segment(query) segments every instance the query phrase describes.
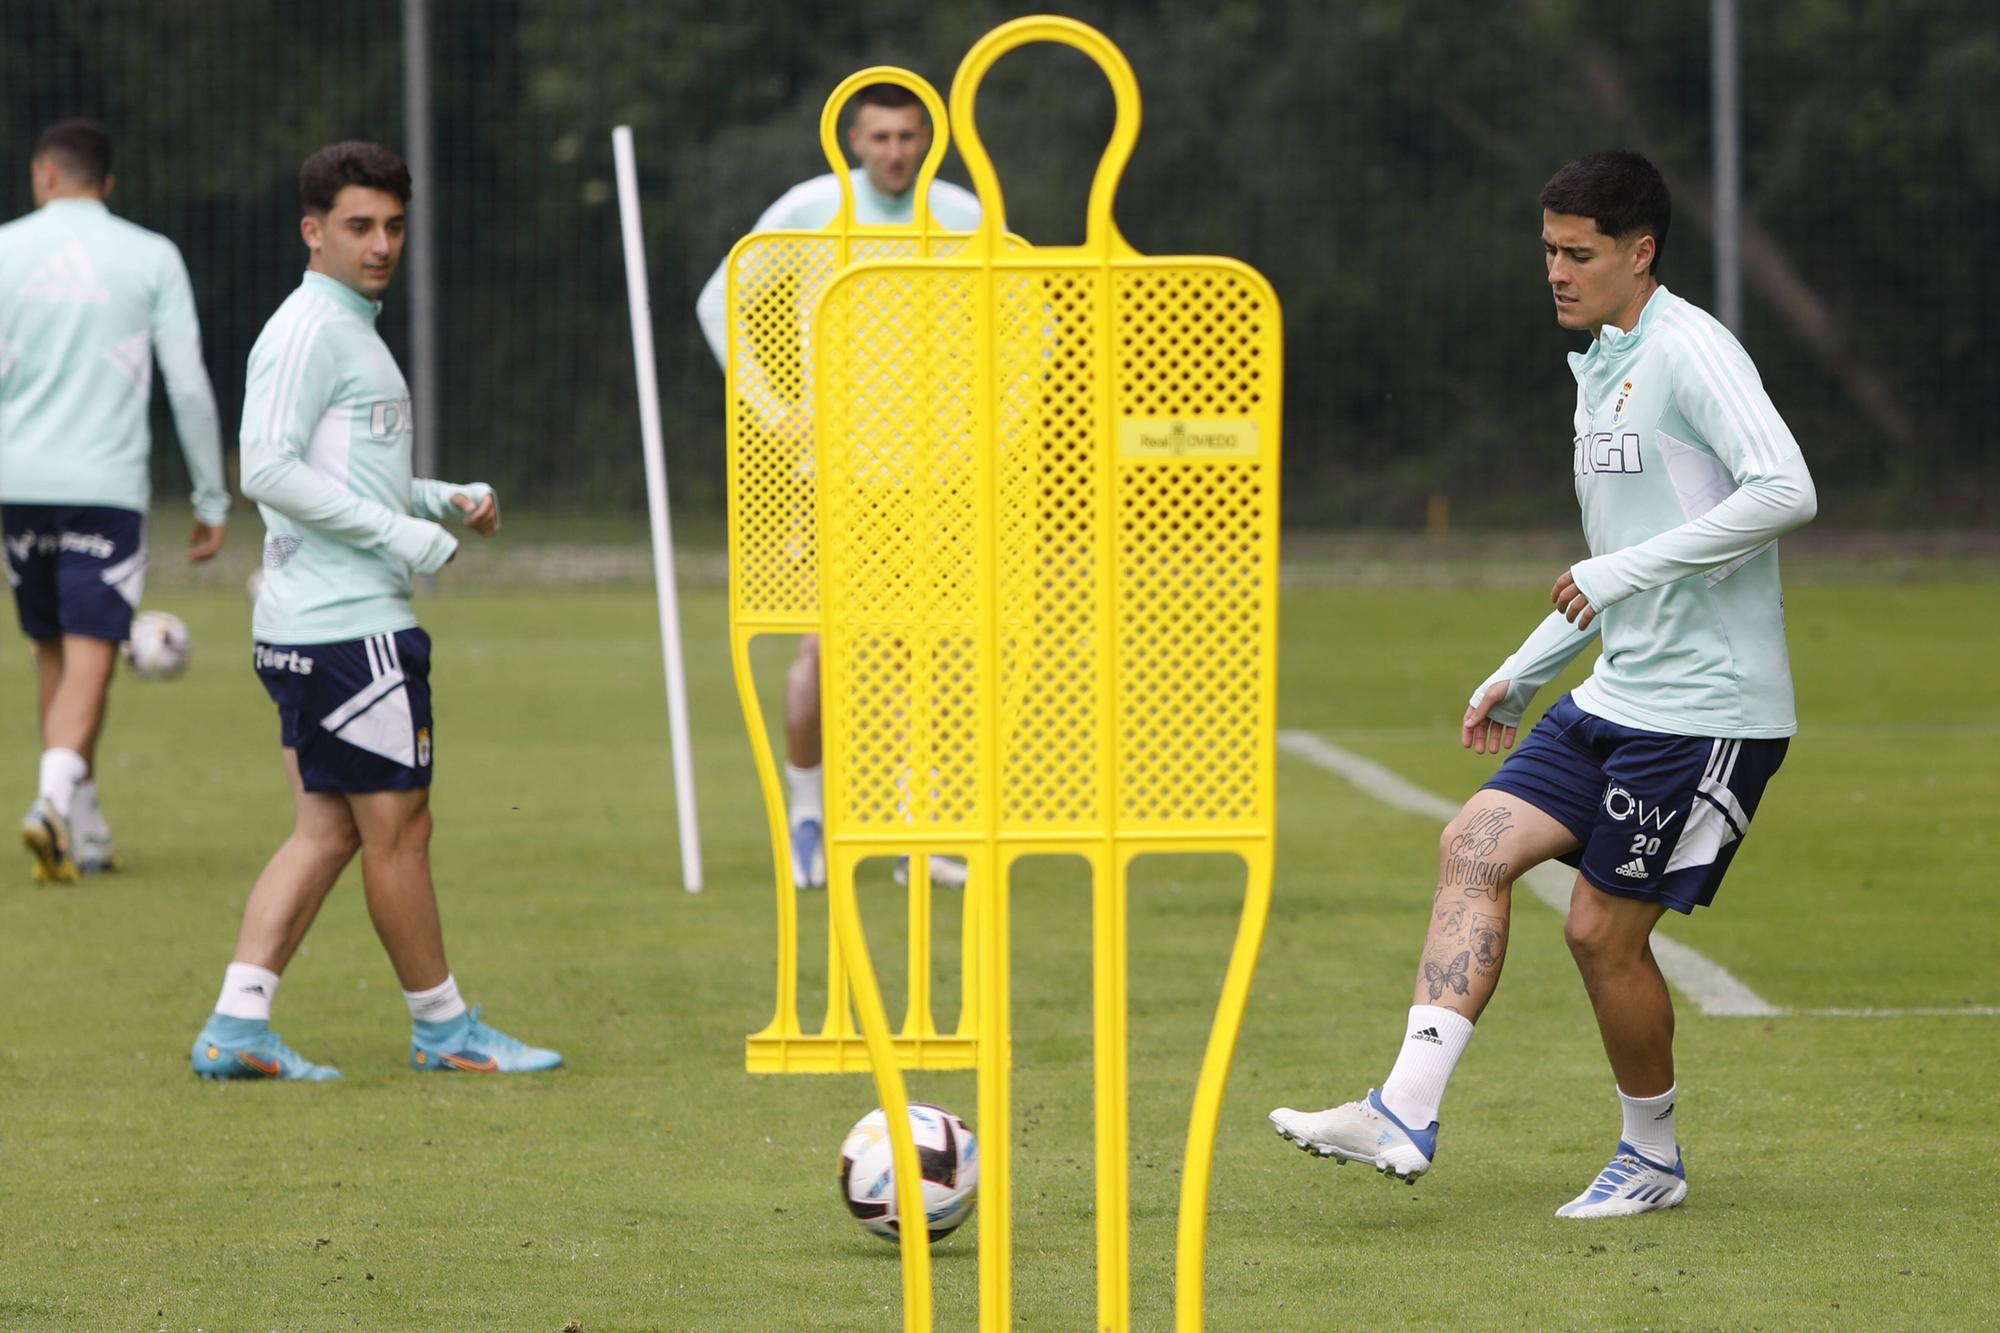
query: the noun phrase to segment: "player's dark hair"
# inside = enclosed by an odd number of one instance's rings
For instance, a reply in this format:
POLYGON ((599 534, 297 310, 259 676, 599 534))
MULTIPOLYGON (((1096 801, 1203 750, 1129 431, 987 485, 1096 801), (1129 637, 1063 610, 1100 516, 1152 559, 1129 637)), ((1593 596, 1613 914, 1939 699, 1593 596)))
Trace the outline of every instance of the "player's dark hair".
POLYGON ((879 81, 865 86, 855 94, 855 102, 861 106, 876 106, 895 109, 921 105, 921 100, 915 92, 901 85, 879 81))
POLYGON ((389 149, 368 141, 345 141, 322 148, 306 159, 299 174, 300 205, 308 212, 323 215, 331 211, 340 189, 350 185, 379 190, 394 195, 406 205, 411 195, 411 176, 403 159, 389 149))
POLYGON ((30 161, 53 156, 63 177, 86 186, 101 186, 110 177, 113 161, 112 142, 105 128, 95 120, 72 118, 57 122, 42 131, 35 144, 30 161))
POLYGON ((1650 161, 1634 151, 1612 150, 1591 153, 1559 169, 1543 188, 1538 199, 1542 208, 1551 212, 1592 218, 1600 232, 1621 242, 1640 233, 1652 235, 1656 246, 1649 273, 1657 273, 1668 235, 1671 218, 1671 202, 1666 182, 1650 161))

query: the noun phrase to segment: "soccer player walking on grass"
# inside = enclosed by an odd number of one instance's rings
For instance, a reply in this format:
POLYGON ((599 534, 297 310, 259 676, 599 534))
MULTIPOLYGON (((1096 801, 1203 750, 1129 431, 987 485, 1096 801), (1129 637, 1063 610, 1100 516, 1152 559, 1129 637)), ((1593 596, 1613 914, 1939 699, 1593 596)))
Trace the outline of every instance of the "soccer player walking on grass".
POLYGON ((413 1022, 410 1061, 420 1071, 524 1072, 558 1067, 559 1053, 531 1047, 482 1022, 462 999, 446 961, 428 854, 433 747, 428 640, 409 607, 413 573, 433 574, 453 557, 459 543, 440 523, 453 516, 484 537, 499 530, 498 499, 486 483, 457 484, 411 477, 413 430, 408 386, 374 325, 403 249, 410 176, 401 158, 376 144, 346 141, 315 152, 301 168, 302 236, 312 256, 302 282, 267 324, 250 355, 241 437, 243 490, 259 504, 266 524, 265 578, 254 616, 254 665, 279 712, 284 759, 295 806, 295 828, 255 881, 215 1011, 193 1044, 192 1067, 205 1078, 334 1079, 338 1070, 306 1061, 269 1028, 269 1017, 281 975, 337 878, 358 850, 369 914, 399 979, 413 1022))
POLYGON ((150 499, 148 414, 153 360, 159 360, 193 487, 194 524, 187 559, 204 562, 220 550, 229 505, 214 398, 201 356, 200 333, 187 269, 172 241, 113 216, 105 205, 114 185, 112 140, 95 121, 69 119, 44 130, 30 157, 34 213, 0 228, 0 530, 4 530, 6 572, 23 632, 35 645, 43 742, 37 795, 20 826, 38 880, 62 882, 119 866, 93 775, 111 677, 143 588, 147 558, 146 513, 150 499))
POLYGON ((1579 869, 1564 931, 1594 1009, 1623 1110, 1623 1129, 1611 1161, 1584 1192, 1556 1211, 1567 1219, 1624 1215, 1681 1204, 1688 1186, 1675 1128, 1674 1012, 1648 937, 1663 914, 1710 904, 1796 728, 1775 539, 1814 517, 1816 495, 1798 446, 1766 395, 1751 360, 1723 325, 1663 287, 1657 273, 1671 218, 1668 190, 1652 164, 1632 152, 1600 152, 1563 167, 1541 191, 1543 252, 1559 325, 1593 334, 1592 347, 1569 358, 1577 383, 1572 469, 1591 556, 1560 575, 1551 593, 1556 609, 1473 694, 1462 724, 1462 744, 1481 754, 1512 748, 1527 702, 1600 634, 1603 648, 1588 680, 1551 706, 1532 732, 1443 831, 1438 882, 1403 1045, 1389 1077, 1363 1099, 1316 1113, 1280 1108, 1269 1117, 1280 1134, 1305 1149, 1412 1181, 1436 1160, 1439 1110, 1449 1078, 1497 984, 1506 952, 1513 883, 1551 857, 1579 869))
MULTIPOLYGON (((917 94, 897 84, 879 83, 863 87, 855 96, 857 106, 848 144, 862 165, 850 172, 855 221, 862 224, 908 224, 913 217, 915 179, 932 142, 932 131, 917 94)), ((785 695, 788 811, 793 879, 798 890, 826 888, 819 656, 819 636, 803 635, 787 675, 785 695)), ((752 230, 818 230, 832 221, 842 201, 839 177, 828 172, 793 187, 763 211, 752 230)), ((716 361, 726 368, 726 290, 728 257, 712 273, 698 297, 696 315, 716 361)), ((933 180, 927 203, 934 221, 944 229, 970 232, 979 224, 980 207, 976 197, 958 185, 933 180)), ((967 878, 963 861, 934 855, 929 864, 933 884, 962 888, 967 878)), ((899 881, 907 877, 906 865, 899 861, 895 874, 899 881)), ((811 428, 801 409, 801 429, 811 428)))

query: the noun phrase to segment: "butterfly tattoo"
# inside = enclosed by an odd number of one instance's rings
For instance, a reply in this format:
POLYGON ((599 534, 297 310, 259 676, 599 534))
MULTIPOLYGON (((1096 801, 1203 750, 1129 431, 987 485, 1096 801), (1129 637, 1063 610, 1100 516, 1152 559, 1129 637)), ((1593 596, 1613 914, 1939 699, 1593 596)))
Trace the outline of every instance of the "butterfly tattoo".
POLYGON ((1460 953, 1447 968, 1441 968, 1434 960, 1426 959, 1423 965, 1424 976, 1428 986, 1430 999, 1438 1000, 1447 988, 1457 995, 1463 996, 1468 993, 1469 985, 1467 974, 1471 956, 1469 949, 1460 953))

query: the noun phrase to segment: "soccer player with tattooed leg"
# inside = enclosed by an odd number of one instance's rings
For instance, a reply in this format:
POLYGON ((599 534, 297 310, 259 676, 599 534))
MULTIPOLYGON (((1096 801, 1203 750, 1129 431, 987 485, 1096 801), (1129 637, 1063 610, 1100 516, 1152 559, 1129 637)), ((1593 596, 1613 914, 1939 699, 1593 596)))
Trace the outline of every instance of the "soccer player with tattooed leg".
POLYGON ((376 144, 345 141, 315 152, 301 168, 302 236, 311 256, 301 284, 268 322, 250 355, 241 433, 243 488, 266 520, 265 580, 253 616, 255 669, 277 708, 296 825, 255 882, 214 1012, 192 1045, 192 1068, 204 1078, 331 1079, 339 1071, 303 1058, 271 1030, 269 1020, 282 973, 343 869, 359 852, 369 915, 400 982, 412 1021, 409 1061, 419 1071, 531 1072, 560 1066, 560 1054, 528 1045, 487 1024, 463 1000, 446 960, 428 853, 432 819, 428 803, 434 748, 429 672, 431 645, 409 606, 413 574, 434 574, 455 555, 459 541, 440 524, 451 517, 485 537, 501 526, 492 487, 412 478, 413 427, 408 386, 374 325, 404 247, 410 176, 400 157, 376 144))
POLYGON ((1591 557, 1560 574, 1550 594, 1556 609, 1473 694, 1462 721, 1462 744, 1480 754, 1514 751, 1443 831, 1435 896, 1402 1047, 1387 1078, 1362 1099, 1322 1111, 1273 1110, 1276 1131, 1306 1150, 1412 1182, 1437 1160, 1440 1108, 1448 1082, 1498 982, 1506 954, 1513 883, 1552 857, 1578 869, 1564 932, 1601 1030, 1623 1116, 1613 1158, 1583 1192, 1556 1210, 1564 1218, 1620 1216, 1680 1205, 1689 1188, 1677 1132, 1673 1002, 1648 940, 1663 913, 1710 905, 1796 729, 1776 541, 1815 516, 1816 493, 1797 444, 1767 396, 1751 360, 1724 325, 1663 287, 1658 273, 1671 215, 1665 182, 1643 156, 1613 150, 1565 165, 1542 190, 1542 247, 1558 324, 1593 335, 1589 350, 1568 357, 1577 383, 1572 467, 1591 557), (1516 750, 1516 730, 1532 697, 1601 634, 1602 650, 1587 681, 1553 704, 1516 750))

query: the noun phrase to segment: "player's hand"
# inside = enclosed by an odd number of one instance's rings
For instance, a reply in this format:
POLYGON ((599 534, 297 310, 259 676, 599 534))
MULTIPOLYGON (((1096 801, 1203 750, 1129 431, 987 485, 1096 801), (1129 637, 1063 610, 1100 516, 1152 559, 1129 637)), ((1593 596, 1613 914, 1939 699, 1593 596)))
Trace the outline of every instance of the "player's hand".
POLYGON ((1490 686, 1478 704, 1466 711, 1462 725, 1462 745, 1480 754, 1497 754, 1504 748, 1511 749, 1516 740, 1517 728, 1489 720, 1489 714, 1506 696, 1510 682, 1502 679, 1490 686))
POLYGON ((500 516, 496 493, 489 493, 476 504, 464 493, 455 493, 451 498, 452 505, 463 513, 465 526, 484 537, 497 533, 500 527, 500 516))
POLYGON ((187 558, 190 563, 206 562, 218 553, 224 541, 225 527, 221 524, 211 525, 195 520, 188 548, 187 558))
POLYGON ((1566 570, 1556 582, 1552 590, 1552 603, 1580 631, 1586 629, 1598 613, 1575 583, 1572 571, 1566 570))

